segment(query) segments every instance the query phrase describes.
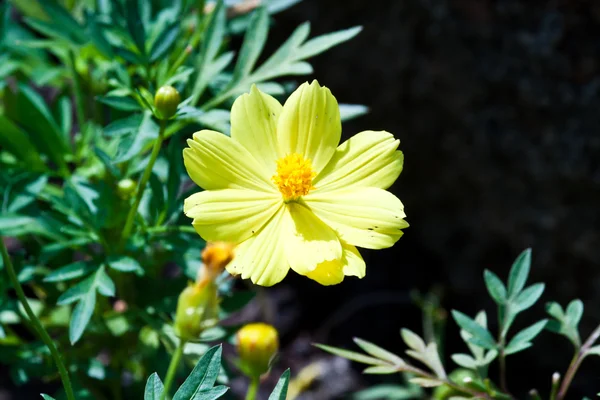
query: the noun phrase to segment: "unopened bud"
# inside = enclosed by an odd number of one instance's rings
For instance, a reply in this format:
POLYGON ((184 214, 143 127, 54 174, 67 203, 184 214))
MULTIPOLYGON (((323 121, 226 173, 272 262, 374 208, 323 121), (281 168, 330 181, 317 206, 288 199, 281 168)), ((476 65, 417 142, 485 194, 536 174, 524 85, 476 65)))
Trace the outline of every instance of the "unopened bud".
POLYGON ((137 185, 136 182, 131 179, 127 178, 119 181, 117 185, 117 195, 123 199, 127 199, 129 198, 135 193, 137 185))
POLYGON ((206 280, 214 280, 234 258, 234 250, 235 246, 231 243, 225 242, 209 242, 207 244, 202 252, 202 260, 203 262, 198 272, 197 282, 200 283, 206 280))
POLYGON ((279 342, 277 330, 273 326, 263 323, 252 323, 244 326, 237 332, 237 349, 240 359, 240 367, 243 372, 250 377, 254 378, 259 377, 269 371, 272 362, 279 348, 279 342))
POLYGON ((154 104, 159 115, 163 119, 168 119, 175 115, 178 106, 181 100, 179 92, 175 88, 171 86, 162 86, 156 93, 154 99, 154 104))
POLYGON ((178 336, 184 340, 197 340, 204 330, 214 326, 218 322, 219 306, 219 302, 218 289, 215 283, 211 281, 206 281, 201 284, 192 284, 185 288, 179 296, 175 320, 175 330, 178 336))

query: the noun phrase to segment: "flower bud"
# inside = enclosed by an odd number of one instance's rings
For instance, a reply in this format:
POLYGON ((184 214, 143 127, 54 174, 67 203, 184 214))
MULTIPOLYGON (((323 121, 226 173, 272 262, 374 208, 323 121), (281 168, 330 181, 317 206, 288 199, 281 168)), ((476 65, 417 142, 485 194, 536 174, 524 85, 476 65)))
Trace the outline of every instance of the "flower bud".
POLYGON ((163 86, 156 92, 154 100, 154 104, 159 115, 163 119, 168 119, 175 115, 178 106, 181 100, 179 92, 175 88, 171 86, 163 86))
MULTIPOLYGON (((449 379, 454 382, 458 385, 462 387, 469 387, 469 384, 478 377, 475 372, 471 370, 469 370, 462 368, 458 368, 460 369, 455 370, 448 375, 449 379)), ((436 388, 433 393, 432 399, 437 400, 446 400, 451 398, 457 396, 461 395, 461 392, 454 388, 447 385, 441 385, 436 388)))
POLYGON ((203 262, 198 272, 197 281, 199 284, 205 280, 214 280, 234 258, 234 246, 232 243, 224 242, 209 242, 207 244, 202 252, 202 260, 203 262))
POLYGON ((252 323, 244 326, 237 332, 237 350, 240 358, 239 365, 242 371, 251 378, 259 377, 268 371, 271 363, 277 353, 279 346, 278 334, 276 329, 272 326, 264 323, 252 323))
POLYGON ((131 179, 127 178, 119 181, 117 185, 117 195, 123 199, 127 199, 131 197, 135 192, 137 184, 131 179))
POLYGON ((218 322, 219 306, 218 288, 213 281, 206 281, 201 284, 192 284, 185 288, 180 295, 178 301, 175 320, 175 330, 178 336, 184 340, 197 340, 203 331, 213 326, 218 322))

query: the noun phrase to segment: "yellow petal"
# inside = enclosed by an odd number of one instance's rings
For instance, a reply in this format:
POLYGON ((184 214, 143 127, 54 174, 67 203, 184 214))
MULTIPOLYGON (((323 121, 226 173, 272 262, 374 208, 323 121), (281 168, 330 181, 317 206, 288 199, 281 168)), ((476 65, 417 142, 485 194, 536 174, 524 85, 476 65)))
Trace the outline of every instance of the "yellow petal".
POLYGON ((192 180, 201 187, 207 190, 231 188, 238 189, 251 189, 259 191, 276 192, 276 188, 270 179, 272 174, 266 171, 241 144, 227 136, 218 132, 208 130, 194 133, 193 138, 187 141, 189 148, 184 149, 183 154, 185 167, 192 180))
POLYGON ((276 131, 278 119, 282 109, 281 104, 274 98, 262 92, 254 85, 253 85, 249 94, 244 94, 237 98, 232 107, 231 114, 231 137, 240 143, 254 156, 256 160, 264 165, 267 170, 274 170, 278 156, 276 131))
POLYGON ((343 243, 343 256, 341 260, 327 261, 321 263, 312 271, 306 274, 307 277, 314 280, 323 285, 333 285, 341 283, 345 276, 356 276, 360 278, 364 277, 365 275, 366 266, 356 247, 343 243))
POLYGON ((342 240, 352 245, 366 248, 377 249, 391 247, 403 234, 401 230, 409 225, 403 219, 405 215, 401 201, 394 195, 382 189, 376 188, 355 188, 352 189, 321 193, 311 193, 304 197, 305 202, 314 213, 325 223, 335 229, 342 240))
POLYGON ((400 141, 394 138, 392 134, 384 131, 364 131, 354 136, 339 146, 329 163, 313 181, 316 191, 329 191, 354 187, 377 187, 385 190, 392 185, 402 171, 403 163, 403 155, 401 151, 397 151, 400 141))
POLYGON ((313 168, 317 173, 323 169, 333 155, 341 137, 341 122, 338 103, 328 88, 319 86, 318 82, 314 81, 310 85, 306 83, 300 86, 286 101, 279 119, 277 129, 278 144, 280 153, 284 156, 293 153, 297 153, 311 160, 313 168))
POLYGON ((285 249, 287 259, 291 268, 301 275, 305 275, 316 268, 318 264, 327 261, 339 260, 342 255, 342 248, 338 238, 335 232, 321 221, 308 209, 304 206, 300 204, 291 202, 286 205, 288 212, 284 221, 285 249))
POLYGON ((247 239, 260 230, 263 226, 275 213, 281 205, 281 197, 275 194, 269 194, 252 190, 230 189, 210 190, 194 194, 184 200, 184 211, 187 216, 193 219, 193 226, 202 238, 208 241, 223 241, 239 243, 247 239))
POLYGON ((282 231, 283 225, 283 217, 287 212, 283 204, 272 218, 263 227, 260 232, 243 242, 236 247, 234 260, 225 268, 233 275, 241 275, 244 280, 249 278, 256 284, 263 286, 271 286, 279 282, 285 277, 289 270, 289 265, 286 259, 284 248, 282 231))

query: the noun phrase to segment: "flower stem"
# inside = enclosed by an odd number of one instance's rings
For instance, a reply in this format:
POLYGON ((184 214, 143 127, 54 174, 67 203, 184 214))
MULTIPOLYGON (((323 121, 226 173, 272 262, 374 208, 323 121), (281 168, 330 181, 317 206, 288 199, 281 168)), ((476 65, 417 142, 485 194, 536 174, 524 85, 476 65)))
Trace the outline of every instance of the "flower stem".
POLYGON ((252 378, 246 394, 245 400, 255 400, 257 396, 260 383, 260 377, 257 376, 252 378))
POLYGON ((150 157, 150 158, 141 178, 138 183, 135 201, 128 214, 124 228, 121 237, 121 248, 124 246, 131 232, 133 225, 144 191, 152 172, 153 167, 159 154, 164 137, 164 133, 166 124, 166 120, 161 120, 160 123, 159 133, 158 137, 154 143, 150 157))
POLYGON ((157 226, 146 229, 147 234, 153 234, 174 233, 179 232, 190 233, 194 233, 196 232, 193 226, 171 226, 168 225, 164 226, 157 226))
POLYGON ((170 362, 165 380, 163 393, 160 399, 165 400, 169 395, 170 387, 171 387, 177 371, 177 369, 181 361, 186 343, 184 340, 180 340, 179 344, 176 349, 172 357, 170 362))
POLYGON ((70 71, 72 75, 73 85, 73 93, 75 101, 75 109, 80 132, 82 131, 85 120, 85 109, 84 105, 81 85, 75 64, 75 56, 72 50, 68 52, 69 61, 69 65, 70 71))
POLYGON ((566 372, 558 393, 556 397, 557 400, 563 400, 577 371, 583 360, 586 357, 589 350, 595 343, 600 337, 600 324, 591 334, 586 341, 575 355, 568 368, 566 372))
POLYGON ((68 400, 75 400, 75 399, 68 372, 56 347, 53 341, 31 308, 26 298, 25 294, 16 274, 12 263, 2 237, 0 235, 0 251, 10 280, 15 289, 18 298, 25 310, 31 322, 44 343, 48 347, 56 365, 68 400))

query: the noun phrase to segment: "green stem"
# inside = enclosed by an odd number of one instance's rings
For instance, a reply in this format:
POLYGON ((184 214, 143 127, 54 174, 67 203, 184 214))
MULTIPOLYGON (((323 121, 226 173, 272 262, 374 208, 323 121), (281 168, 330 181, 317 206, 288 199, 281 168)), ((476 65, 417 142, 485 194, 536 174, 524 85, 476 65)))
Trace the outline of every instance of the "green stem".
POLYGON ((158 234, 178 232, 192 233, 196 232, 193 226, 170 226, 166 225, 168 226, 157 226, 148 228, 146 231, 149 234, 158 234))
POLYGON ((150 158, 141 178, 140 179, 137 188, 136 197, 133 205, 128 214, 124 228, 121 237, 121 248, 123 248, 131 232, 136 215, 146 186, 151 176, 152 170, 160 151, 164 138, 164 134, 166 123, 165 119, 160 121, 159 135, 154 144, 150 158))
POLYGON ((183 354, 186 343, 184 340, 180 340, 180 342, 173 355, 168 369, 164 385, 163 395, 162 393, 160 400, 166 400, 169 394, 170 387, 171 387, 174 379, 183 354))
POLYGON ((260 383, 260 377, 253 377, 248 388, 246 395, 245 400, 255 400, 257 397, 259 387, 260 383))
POLYGON ((34 326, 42 340, 46 345, 48 347, 58 369, 66 395, 68 400, 75 400, 75 399, 68 372, 56 347, 53 341, 31 308, 27 300, 24 292, 19 282, 2 237, 0 235, 0 251, 10 280, 16 291, 19 300, 23 306, 30 320, 34 326))
POLYGON ((83 130, 83 126, 85 122, 85 110, 83 98, 81 85, 75 64, 75 56, 73 51, 71 50, 68 55, 69 59, 69 67, 72 75, 73 85, 73 94, 75 101, 75 109, 80 132, 83 130))

